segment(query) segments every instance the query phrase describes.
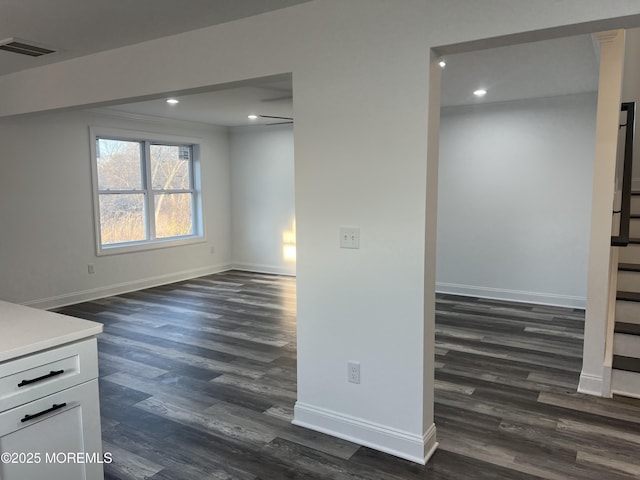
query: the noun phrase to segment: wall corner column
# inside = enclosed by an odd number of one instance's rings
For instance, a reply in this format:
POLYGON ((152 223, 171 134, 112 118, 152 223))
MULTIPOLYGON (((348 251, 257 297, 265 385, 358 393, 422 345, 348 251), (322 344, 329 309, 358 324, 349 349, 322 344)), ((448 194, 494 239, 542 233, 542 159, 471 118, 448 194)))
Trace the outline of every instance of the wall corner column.
POLYGON ((597 110, 595 154, 587 288, 587 306, 586 310, 583 355, 583 363, 578 392, 600 396, 608 395, 609 387, 604 366, 607 335, 607 324, 612 310, 610 303, 616 301, 611 296, 611 242, 612 213, 618 138, 618 130, 624 66, 625 40, 625 30, 615 30, 596 34, 600 52, 600 69, 597 110))
POLYGON ((431 50, 430 55, 429 88, 428 95, 427 169, 426 188, 425 227, 424 284, 423 364, 423 407, 424 457, 426 463, 438 447, 434 417, 435 359, 435 311, 437 215, 439 150, 441 91, 441 69, 438 56, 431 50))

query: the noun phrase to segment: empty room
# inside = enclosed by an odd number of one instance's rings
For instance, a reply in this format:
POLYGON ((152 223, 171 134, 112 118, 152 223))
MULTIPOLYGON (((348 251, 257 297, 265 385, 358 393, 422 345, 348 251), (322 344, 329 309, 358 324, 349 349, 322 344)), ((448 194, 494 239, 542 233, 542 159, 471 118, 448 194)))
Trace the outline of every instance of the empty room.
POLYGON ((460 2, 363 0, 196 1, 189 8, 174 0, 128 3, 66 0, 56 6, 11 0, 0 6, 0 182, 2 233, 0 292, 2 417, 0 477, 8 479, 270 479, 567 478, 637 479, 640 433, 635 265, 637 180, 619 165, 633 164, 633 141, 623 142, 633 120, 640 8, 632 1, 561 0, 540 8, 523 1, 460 2), (521 48, 509 58, 531 63, 514 83, 535 93, 506 95, 509 72, 479 79, 482 68, 462 66, 470 58, 494 72, 508 63, 499 48, 521 48), (558 55, 552 69, 561 79, 544 82, 527 44, 558 55))

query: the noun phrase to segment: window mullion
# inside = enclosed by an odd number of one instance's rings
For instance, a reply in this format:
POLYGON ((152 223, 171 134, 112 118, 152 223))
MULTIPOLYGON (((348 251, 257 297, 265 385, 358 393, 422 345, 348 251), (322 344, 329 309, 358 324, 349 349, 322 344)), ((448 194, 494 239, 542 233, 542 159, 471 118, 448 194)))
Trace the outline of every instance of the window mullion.
POLYGON ((153 188, 151 175, 150 146, 151 145, 149 141, 144 141, 144 151, 143 160, 144 170, 146 206, 147 211, 146 220, 147 235, 149 240, 156 240, 155 215, 155 201, 152 186, 153 188))
POLYGON ((189 146, 189 187, 191 191, 191 216, 192 234, 198 233, 200 222, 196 219, 200 218, 200 213, 197 208, 199 203, 196 199, 195 189, 194 156, 194 150, 193 146, 189 146))

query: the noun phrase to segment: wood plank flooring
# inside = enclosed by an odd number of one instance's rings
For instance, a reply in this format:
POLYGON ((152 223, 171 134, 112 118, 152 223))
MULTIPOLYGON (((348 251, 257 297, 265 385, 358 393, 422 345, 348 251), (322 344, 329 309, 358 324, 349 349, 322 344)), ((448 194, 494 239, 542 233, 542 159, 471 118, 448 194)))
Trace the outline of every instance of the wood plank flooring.
POLYGON ((376 480, 547 479, 614 480, 640 478, 640 401, 625 398, 603 399, 575 394, 581 365, 583 313, 578 311, 442 295, 437 301, 435 414, 440 447, 425 467, 289 424, 296 395, 296 357, 295 278, 232 271, 63 308, 58 312, 102 322, 106 332, 99 337, 100 387, 104 449, 113 453, 114 463, 105 466, 107 480, 149 479, 156 480, 207 479, 270 480, 291 479, 376 480))

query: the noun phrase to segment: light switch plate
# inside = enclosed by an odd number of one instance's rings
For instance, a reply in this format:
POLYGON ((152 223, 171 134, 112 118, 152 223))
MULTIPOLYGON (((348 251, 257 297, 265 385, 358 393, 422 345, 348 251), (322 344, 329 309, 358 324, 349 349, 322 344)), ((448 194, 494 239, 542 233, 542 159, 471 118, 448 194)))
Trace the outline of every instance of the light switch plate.
POLYGON ((360 227, 340 227, 340 247, 350 249, 360 249, 360 227))

